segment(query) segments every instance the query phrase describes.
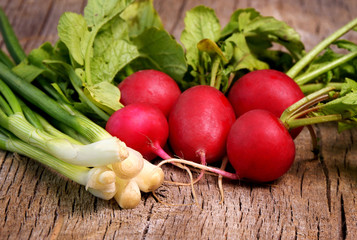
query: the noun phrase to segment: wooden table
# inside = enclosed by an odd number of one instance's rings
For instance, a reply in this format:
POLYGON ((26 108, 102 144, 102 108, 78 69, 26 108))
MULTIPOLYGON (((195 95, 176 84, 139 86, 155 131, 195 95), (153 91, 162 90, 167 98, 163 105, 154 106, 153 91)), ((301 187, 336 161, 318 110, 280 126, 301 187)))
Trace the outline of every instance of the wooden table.
MULTIPOLYGON (((138 207, 131 210, 120 209, 115 201, 105 201, 94 197, 82 187, 50 171, 33 160, 8 152, 0 151, 0 239, 196 239, 357 239, 357 130, 338 133, 334 124, 316 126, 315 129, 320 140, 321 153, 318 159, 312 158, 310 137, 306 130, 295 140, 297 149, 296 160, 289 172, 277 181, 262 185, 224 180, 225 201, 221 205, 216 178, 212 176, 207 176, 195 186, 200 206, 195 205, 189 187, 180 187, 165 185, 159 189, 160 199, 173 205, 161 204, 150 194, 144 194, 138 207)), ((224 26, 231 14, 236 8, 254 7, 264 15, 271 15, 290 24, 300 33, 307 50, 336 29, 357 16, 357 5, 355 0, 327 0, 323 1, 299 0, 259 0, 254 1, 244 0, 155 0, 155 6, 161 17, 167 30, 178 39, 182 30, 185 11, 199 4, 212 7, 224 26)), ((0 0, 0 6, 3 7, 20 40, 27 52, 46 41, 54 42, 57 38, 56 27, 60 15, 66 11, 82 13, 86 0, 0 0)), ((188 179, 186 174, 180 170, 170 167, 165 167, 166 179, 184 181, 188 179)), ((357 34, 349 34, 348 38, 357 42, 357 34)))

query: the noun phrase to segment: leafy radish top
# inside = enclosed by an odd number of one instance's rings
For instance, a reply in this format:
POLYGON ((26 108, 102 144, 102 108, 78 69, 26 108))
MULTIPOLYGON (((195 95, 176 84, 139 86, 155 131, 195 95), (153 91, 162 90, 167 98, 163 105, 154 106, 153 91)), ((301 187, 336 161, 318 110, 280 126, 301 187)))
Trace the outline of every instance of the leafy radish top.
POLYGON ((239 9, 233 13, 229 22, 222 30, 219 20, 215 14, 214 10, 204 6, 198 6, 186 12, 185 23, 185 27, 180 39, 186 50, 186 57, 187 63, 192 70, 189 73, 189 81, 185 81, 181 83, 184 86, 190 86, 200 84, 206 84, 214 87, 224 92, 227 91, 234 76, 238 76, 245 72, 272 67, 283 70, 288 69, 292 64, 294 60, 298 60, 303 54, 304 47, 301 41, 298 33, 284 22, 271 17, 265 17, 255 10, 251 8, 243 9, 239 9), (289 52, 279 51, 271 49, 273 43, 283 46, 289 52), (270 66, 272 62, 275 66, 270 66))

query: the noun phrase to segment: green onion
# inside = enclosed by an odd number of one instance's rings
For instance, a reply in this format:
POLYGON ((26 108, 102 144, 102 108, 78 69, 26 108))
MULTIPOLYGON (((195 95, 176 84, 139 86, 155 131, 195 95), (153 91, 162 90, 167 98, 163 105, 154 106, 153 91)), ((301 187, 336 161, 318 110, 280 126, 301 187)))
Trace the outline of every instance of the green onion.
POLYGON ((11 56, 14 60, 16 64, 20 63, 26 56, 26 55, 21 46, 9 22, 2 8, 0 8, 0 30, 2 34, 4 42, 11 56))
POLYGON ((82 166, 101 166, 111 164, 126 159, 128 156, 126 145, 117 138, 115 137, 108 137, 92 143, 84 145, 60 132, 56 131, 54 127, 50 127, 49 123, 39 116, 36 116, 29 108, 25 107, 28 116, 30 116, 37 125, 42 125, 39 119, 42 119, 42 123, 46 126, 47 132, 42 128, 36 127, 29 122, 24 116, 21 105, 26 106, 24 103, 20 104, 17 98, 4 82, 0 80, 0 93, 4 96, 0 96, 1 103, 0 114, 0 125, 8 130, 22 140, 49 153, 50 154, 66 162, 82 166))
POLYGON ((0 78, 16 93, 24 98, 28 101, 33 104, 52 117, 65 124, 73 128, 84 136, 92 142, 98 141, 112 136, 101 127, 93 122, 83 115, 80 114, 68 105, 66 109, 56 101, 47 95, 35 86, 32 84, 22 79, 9 69, 7 66, 0 62, 0 78))
POLYGON ((115 184, 116 180, 116 176, 114 172, 108 168, 104 167, 99 167, 91 168, 73 165, 58 159, 29 144, 26 143, 4 129, 0 128, 0 148, 6 151, 16 152, 18 154, 26 156, 39 162, 47 166, 64 176, 86 187, 86 189, 96 196, 107 200, 113 198, 117 190, 115 184))

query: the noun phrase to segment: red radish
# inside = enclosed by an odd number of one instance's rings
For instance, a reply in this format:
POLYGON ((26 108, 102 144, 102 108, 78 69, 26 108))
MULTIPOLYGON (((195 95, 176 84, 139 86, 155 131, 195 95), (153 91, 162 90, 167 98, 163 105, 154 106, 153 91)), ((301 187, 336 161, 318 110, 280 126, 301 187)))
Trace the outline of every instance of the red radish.
MULTIPOLYGON (((227 157, 234 168, 235 172, 231 173, 224 170, 181 159, 171 159, 162 161, 159 165, 172 162, 181 163, 206 171, 212 172, 233 180, 245 179, 258 182, 267 182, 276 180, 289 170, 295 158, 295 147, 294 140, 287 130, 324 122, 339 121, 345 117, 339 114, 330 114, 323 116, 305 116, 307 112, 321 111, 321 105, 316 109, 316 105, 323 101, 334 97, 328 94, 335 89, 332 87, 326 87, 303 98, 287 108, 283 113, 280 118, 276 117, 272 112, 262 109, 257 109, 251 110, 238 117, 231 127, 227 137, 226 144, 227 157)), ((197 130, 199 136, 196 140, 194 135, 189 139, 193 142, 198 141, 203 138, 197 130)), ((169 119, 169 125, 171 131, 171 117, 175 112, 175 105, 169 119)), ((176 104, 179 104, 181 97, 185 96, 185 91, 181 96, 176 104)), ((186 120, 185 128, 191 127, 186 120)), ((183 134, 182 140, 186 136, 183 134)))
POLYGON ((124 105, 141 102, 151 104, 159 108, 167 118, 173 105, 176 101, 181 92, 176 82, 168 75, 162 72, 155 70, 142 70, 132 74, 122 81, 118 86, 121 92, 121 103, 124 105))
POLYGON ((294 160, 295 156, 295 145, 291 136, 279 118, 269 111, 257 109, 249 111, 238 118, 232 126, 227 139, 227 152, 228 158, 236 173, 240 179, 247 179, 260 182, 266 182, 275 180, 288 171, 294 160))
POLYGON ((162 149, 166 143, 168 138, 168 123, 166 118, 159 109, 151 105, 144 103, 135 103, 126 106, 123 108, 116 111, 108 120, 106 126, 106 130, 112 135, 117 137, 121 140, 126 143, 126 145, 138 151, 148 160, 152 160, 159 154, 161 154, 162 149))
MULTIPOLYGON (((300 88, 292 78, 281 72, 270 69, 266 69, 264 70, 259 70, 248 73, 235 82, 229 92, 228 98, 233 107, 237 117, 238 117, 247 112, 254 109, 264 109, 273 113, 276 117, 280 117, 284 110, 296 102, 304 97, 304 95, 300 88)), ((291 131, 291 134, 294 138, 301 132, 302 128, 298 128, 291 131)))
POLYGON ((169 117, 169 142, 174 152, 179 156, 186 159, 197 162, 206 163, 211 163, 222 159, 225 154, 225 147, 227 135, 231 126, 235 120, 234 110, 228 100, 221 91, 206 85, 200 85, 188 89, 182 93, 173 107, 169 117))

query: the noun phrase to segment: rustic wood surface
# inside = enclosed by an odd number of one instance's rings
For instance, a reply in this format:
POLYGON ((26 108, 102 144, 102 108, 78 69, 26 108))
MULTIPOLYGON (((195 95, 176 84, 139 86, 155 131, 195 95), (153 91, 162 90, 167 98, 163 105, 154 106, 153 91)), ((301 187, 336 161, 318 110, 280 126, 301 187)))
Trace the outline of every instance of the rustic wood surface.
MULTIPOLYGON (((150 194, 144 194, 140 205, 132 210, 124 210, 119 208, 115 201, 105 201, 94 197, 82 187, 50 171, 33 160, 8 152, 0 151, 0 239, 252 239, 357 239, 357 130, 343 132, 339 134, 333 124, 316 126, 317 135, 320 139, 321 155, 317 160, 312 156, 309 134, 305 129, 295 141, 297 150, 296 160, 290 171, 277 181, 269 184, 261 185, 240 182, 224 181, 225 201, 221 204, 215 176, 207 176, 195 187, 200 206, 194 204, 190 188, 165 185, 158 190, 160 199, 173 205, 160 203, 150 194)), ((155 6, 161 17, 167 30, 178 39, 182 30, 185 11, 199 4, 212 7, 216 12, 223 26, 227 22, 232 12, 237 8, 254 7, 264 15, 271 15, 286 22, 297 29, 308 49, 337 28, 357 16, 357 5, 355 0, 327 0, 323 1, 299 0, 257 0, 253 1, 245 0, 155 0, 155 6)), ((54 42, 57 38, 56 25, 61 14, 66 11, 82 13, 86 0, 0 0, 0 6, 4 9, 20 40, 27 52, 46 41, 54 42)), ((186 181, 188 176, 180 170, 165 166, 166 179, 186 181)), ((357 41, 357 34, 349 34, 348 38, 357 41)))

